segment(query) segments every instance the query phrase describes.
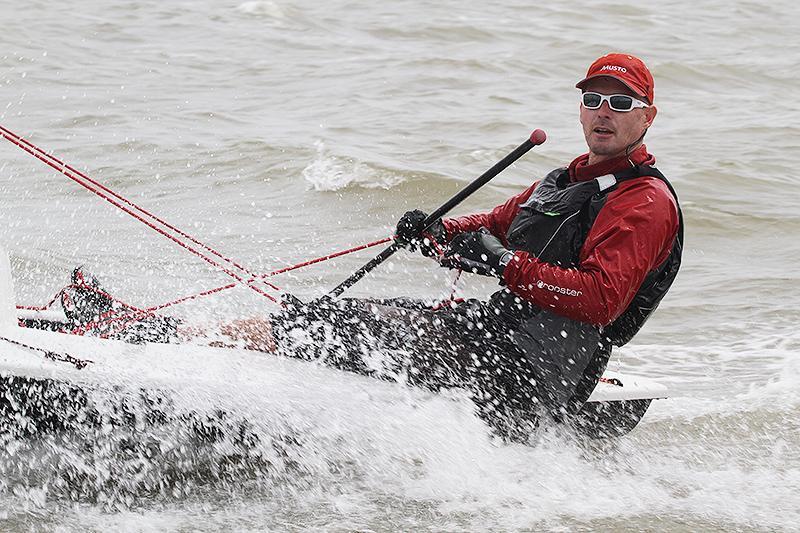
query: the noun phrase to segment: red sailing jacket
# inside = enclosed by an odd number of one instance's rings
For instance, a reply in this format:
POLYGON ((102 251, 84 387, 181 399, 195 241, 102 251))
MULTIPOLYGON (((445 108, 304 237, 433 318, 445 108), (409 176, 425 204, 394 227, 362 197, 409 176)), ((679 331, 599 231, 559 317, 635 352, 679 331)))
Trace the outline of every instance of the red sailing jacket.
MULTIPOLYGON (((505 268, 503 278, 508 288, 536 305, 568 318, 601 326, 609 325, 627 308, 648 273, 660 265, 669 255, 679 227, 679 217, 676 203, 667 186, 658 178, 641 178, 622 182, 608 196, 588 234, 580 252, 580 262, 577 268, 562 268, 540 261, 525 251, 516 251, 513 259, 505 268)), ((519 211, 519 205, 529 199, 538 182, 487 213, 470 215, 443 221, 449 238, 458 233, 487 228, 507 246, 506 232, 519 211)), ((583 181, 630 168, 630 163, 623 157, 588 165, 588 154, 583 154, 569 165, 570 178, 574 181, 583 181)), ((654 165, 655 159, 643 145, 629 156, 635 164, 654 165)))

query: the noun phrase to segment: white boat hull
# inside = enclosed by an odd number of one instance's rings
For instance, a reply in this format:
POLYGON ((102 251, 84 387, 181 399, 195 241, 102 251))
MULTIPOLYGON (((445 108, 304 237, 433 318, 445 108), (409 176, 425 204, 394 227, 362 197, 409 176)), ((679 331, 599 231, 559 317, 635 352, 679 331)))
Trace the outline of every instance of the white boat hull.
MULTIPOLYGON (((238 390, 259 391, 301 386, 311 373, 319 374, 317 389, 323 381, 333 387, 344 382, 357 383, 367 380, 375 387, 374 380, 303 361, 281 358, 250 351, 193 345, 149 344, 133 345, 121 341, 73 335, 19 326, 20 318, 54 319, 61 317, 54 310, 45 314, 27 311, 20 313, 14 304, 13 289, 7 255, 0 249, 0 332, 5 340, 0 351, 0 389, 5 389, 7 400, 0 400, 0 408, 14 410, 7 399, 13 396, 18 403, 31 394, 16 397, 8 388, 18 386, 56 397, 60 394, 78 396, 77 388, 112 390, 183 390, 194 387, 207 388, 234 387, 238 390), (47 359, 44 350, 92 362, 80 369, 69 363, 47 359)), ((628 432, 638 423, 652 400, 667 397, 667 389, 662 385, 649 379, 606 372, 580 413, 569 420, 577 429, 593 437, 619 436, 628 432)), ((53 413, 45 418, 55 417, 59 413, 53 413)), ((50 399, 58 405, 64 402, 50 399)))

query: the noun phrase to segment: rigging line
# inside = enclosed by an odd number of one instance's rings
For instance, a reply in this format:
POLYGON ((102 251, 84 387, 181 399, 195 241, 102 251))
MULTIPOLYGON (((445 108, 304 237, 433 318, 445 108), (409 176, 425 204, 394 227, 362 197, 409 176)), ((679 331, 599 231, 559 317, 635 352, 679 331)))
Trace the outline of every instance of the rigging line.
MULTIPOLYGON (((395 237, 388 237, 382 239, 316 258, 282 268, 259 276, 262 279, 309 266, 345 255, 383 244, 392 240, 395 237)), ((144 310, 150 312, 155 311, 181 303, 186 301, 195 299, 233 288, 238 284, 232 283, 226 285, 206 290, 196 294, 188 295, 166 303, 150 307, 144 310)), ((255 281, 257 279, 249 279, 247 282, 255 281)))
POLYGON ((0 124, 0 131, 12 136, 19 141, 56 162, 64 168, 73 172, 97 187, 110 194, 119 200, 194 243, 246 273, 252 276, 257 275, 232 259, 226 257, 216 250, 200 241, 194 237, 171 224, 122 196, 106 186, 68 164, 65 163, 53 155, 40 148, 24 138, 12 132, 0 124))
POLYGON ((36 311, 40 312, 49 310, 50 308, 56 301, 61 295, 64 289, 60 289, 50 301, 43 306, 34 306, 16 305, 16 309, 21 310, 36 311))
MULTIPOLYGON (((70 333, 81 335, 93 328, 105 325, 109 322, 120 319, 129 314, 129 310, 134 310, 136 315, 152 315, 157 311, 188 301, 203 297, 236 287, 239 283, 230 283, 225 285, 193 294, 187 295, 165 303, 145 308, 138 308, 120 300, 102 291, 103 295, 129 308, 125 310, 110 310, 91 323, 74 329, 70 333), (112 317, 118 313, 122 313, 122 317, 112 317)), ((294 270, 365 249, 383 244, 392 240, 393 236, 382 239, 323 256, 277 270, 260 276, 263 278, 294 270)), ((17 309, 23 309, 39 311, 47 310, 58 298, 64 292, 63 288, 53 297, 49 303, 42 307, 34 306, 24 306, 16 305, 17 309)), ((102 292, 89 285, 77 285, 71 284, 64 288, 85 288, 97 293, 102 292)), ((251 279, 246 282, 256 281, 251 279)))
POLYGON ((265 278, 308 266, 331 259, 355 252, 386 243, 392 240, 395 237, 388 237, 376 241, 357 246, 352 248, 309 260, 301 263, 279 269, 260 276, 261 278, 265 278))
MULTIPOLYGON (((248 282, 242 277, 232 272, 222 265, 205 255, 195 248, 185 243, 179 239, 148 221, 104 193, 91 187, 67 170, 62 162, 61 166, 53 162, 48 160, 21 143, 6 135, 6 129, 0 126, 0 134, 8 140, 22 149, 77 183, 146 225, 155 231, 171 240, 239 282, 245 284, 251 289, 274 302, 279 303, 276 298, 248 282)), ((268 282, 264 282, 275 290, 281 290, 268 282)))
MULTIPOLYGON (((77 169, 66 163, 20 136, 0 125, 0 135, 30 154, 48 164, 63 174, 67 175, 65 169, 73 173, 117 199, 181 236, 185 238, 247 274, 253 277, 258 275, 255 273, 192 236, 131 201, 77 169), (38 155, 30 151, 30 148, 55 163, 56 165, 51 164, 38 155)), ((93 192, 91 188, 81 183, 81 185, 93 192)), ((273 286, 274 290, 280 290, 273 286)))
MULTIPOLYGON (((393 236, 382 239, 337 252, 309 260, 273 271, 259 276, 261 279, 273 276, 315 264, 386 243, 393 240, 393 236)), ((182 303, 186 301, 195 299, 233 288, 238 285, 235 283, 231 283, 226 285, 206 290, 196 294, 188 295, 166 303, 150 307, 144 310, 151 312, 182 303)), ((256 281, 254 279, 249 279, 248 282, 256 281)))
POLYGON ((78 369, 82 369, 90 363, 94 362, 90 360, 82 360, 65 353, 60 353, 29 345, 0 335, 0 340, 29 350, 43 353, 45 357, 54 361, 65 362, 72 364, 78 369))
MULTIPOLYGON (((199 293, 187 295, 168 302, 143 309, 132 308, 137 312, 131 313, 126 310, 117 311, 120 315, 112 318, 113 313, 109 313, 99 318, 91 327, 98 327, 107 325, 112 322, 119 320, 124 320, 127 316, 138 318, 143 316, 152 315, 157 311, 188 301, 203 297, 227 290, 236 287, 238 283, 229 283, 229 284, 203 291, 199 293)), ((393 236, 382 239, 316 258, 280 269, 260 276, 263 278, 271 276, 312 265, 321 262, 365 249, 383 244, 393 240, 393 236)), ((255 281, 251 278, 248 282, 255 281)), ((73 334, 77 331, 73 329, 73 334)))

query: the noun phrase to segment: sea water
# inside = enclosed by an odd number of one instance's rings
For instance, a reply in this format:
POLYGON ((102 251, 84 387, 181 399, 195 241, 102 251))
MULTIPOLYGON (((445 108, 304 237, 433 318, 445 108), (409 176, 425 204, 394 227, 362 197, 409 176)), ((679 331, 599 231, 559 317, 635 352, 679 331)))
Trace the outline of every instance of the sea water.
MULTIPOLYGON (((388 236, 407 209, 432 210, 540 127, 549 139, 458 207, 456 214, 489 209, 586 150, 578 122, 578 82, 593 59, 609 51, 627 51, 643 57, 655 75, 658 115, 645 142, 677 189, 687 223, 683 270, 658 312, 631 344, 616 352, 611 368, 656 379, 671 388, 671 398, 655 402, 637 429, 617 442, 587 444, 557 431, 542 434, 535 448, 492 441, 464 398, 430 396, 360 379, 270 373, 255 377, 282 394, 263 397, 239 383, 253 370, 243 367, 187 395, 189 403, 221 402, 253 423, 261 438, 279 436, 282 419, 304 440, 272 469, 243 468, 226 477, 204 477, 190 450, 134 464, 107 440, 90 453, 74 443, 18 442, 0 452, 0 529, 11 531, 272 531, 793 530, 800 528, 800 322, 798 148, 800 105, 794 95, 800 63, 799 10, 795 2, 573 2, 560 4, 404 1, 400 2, 211 0, 54 3, 36 0, 0 5, 0 123, 259 273, 388 236), (78 465, 93 484, 63 481, 78 465), (122 476, 137 472, 148 482, 146 491, 122 476), (164 467, 184 473, 159 486, 164 467)), ((226 276, 6 142, 0 145, 0 242, 11 254, 18 303, 41 304, 66 283, 71 268, 83 263, 114 293, 137 305, 152 305, 227 283, 226 276)), ((348 292, 353 296, 447 296, 453 277, 424 258, 401 252, 348 292)), ((272 312, 272 304, 252 291, 238 287, 174 311, 188 322, 209 323, 272 312)), ((273 279, 276 284, 304 299, 324 294, 373 255, 364 251, 273 279)), ((458 283, 461 295, 486 296, 492 282, 467 275, 458 283)), ((204 451, 209 465, 229 455, 220 449, 204 451)), ((150 434, 157 442, 176 444, 176 436, 150 434)), ((198 348, 198 368, 208 355, 198 348)))

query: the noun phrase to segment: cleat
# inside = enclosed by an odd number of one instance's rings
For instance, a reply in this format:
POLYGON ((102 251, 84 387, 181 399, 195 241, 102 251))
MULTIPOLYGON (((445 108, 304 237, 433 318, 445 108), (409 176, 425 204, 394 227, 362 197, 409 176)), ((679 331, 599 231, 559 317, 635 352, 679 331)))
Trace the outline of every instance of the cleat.
POLYGON ((96 277, 85 270, 82 265, 73 270, 70 279, 72 283, 61 292, 61 305, 68 320, 75 326, 83 326, 98 320, 109 312, 115 309, 123 310, 125 306, 117 302, 104 291, 96 277))

